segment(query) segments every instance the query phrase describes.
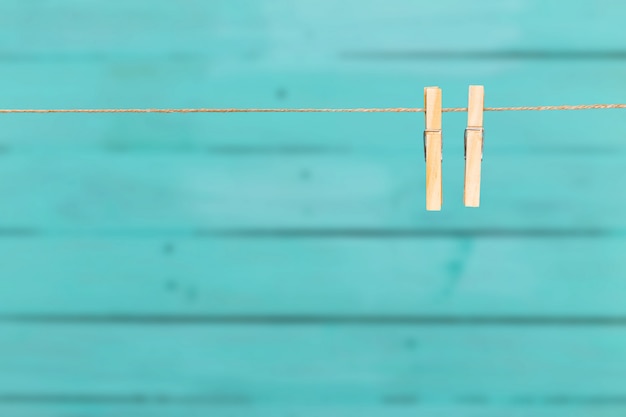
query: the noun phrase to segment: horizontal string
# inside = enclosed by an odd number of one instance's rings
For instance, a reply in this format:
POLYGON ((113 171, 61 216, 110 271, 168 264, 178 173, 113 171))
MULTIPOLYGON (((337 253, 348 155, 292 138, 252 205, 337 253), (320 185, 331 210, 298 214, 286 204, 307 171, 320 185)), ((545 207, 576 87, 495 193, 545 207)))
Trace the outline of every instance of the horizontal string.
MULTIPOLYGON (((127 109, 0 109, 0 113, 118 113, 422 113, 426 110, 422 108, 307 108, 198 108, 160 109, 156 108, 134 109, 127 109)), ((593 104, 589 105, 570 105, 503 107, 485 107, 483 111, 547 111, 570 110, 609 109, 626 109, 626 104, 593 104)), ((467 107, 443 108, 441 112, 467 112, 467 107)))

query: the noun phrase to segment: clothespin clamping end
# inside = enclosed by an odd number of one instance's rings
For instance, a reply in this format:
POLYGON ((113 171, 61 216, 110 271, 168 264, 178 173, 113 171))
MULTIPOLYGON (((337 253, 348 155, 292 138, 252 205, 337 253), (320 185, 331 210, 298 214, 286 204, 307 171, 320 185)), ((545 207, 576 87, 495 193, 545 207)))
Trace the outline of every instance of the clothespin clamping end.
POLYGON ((480 194, 481 164, 483 156, 484 140, 483 115, 484 111, 484 86, 474 85, 469 87, 468 118, 468 124, 465 133, 465 169, 464 202, 465 206, 470 207, 479 207, 480 203, 480 194))
POLYGON ((442 204, 442 132, 441 128, 442 124, 442 92, 440 88, 436 87, 425 87, 425 116, 424 149, 426 165, 426 209, 429 211, 437 211, 441 210, 442 204))

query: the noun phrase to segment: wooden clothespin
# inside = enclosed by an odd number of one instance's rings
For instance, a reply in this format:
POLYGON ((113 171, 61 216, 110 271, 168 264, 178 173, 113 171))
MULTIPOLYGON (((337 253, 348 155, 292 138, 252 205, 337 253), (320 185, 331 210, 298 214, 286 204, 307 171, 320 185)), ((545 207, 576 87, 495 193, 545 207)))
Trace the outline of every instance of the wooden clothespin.
POLYGON ((426 164, 426 209, 430 211, 437 211, 441 210, 442 204, 442 133, 441 129, 442 123, 442 92, 440 88, 436 87, 425 87, 425 117, 424 148, 426 164))
POLYGON ((481 164, 483 156, 484 136, 483 122, 484 102, 484 86, 474 85, 469 87, 468 118, 467 128, 465 131, 465 170, 464 203, 466 207, 479 207, 480 203, 480 194, 481 164))

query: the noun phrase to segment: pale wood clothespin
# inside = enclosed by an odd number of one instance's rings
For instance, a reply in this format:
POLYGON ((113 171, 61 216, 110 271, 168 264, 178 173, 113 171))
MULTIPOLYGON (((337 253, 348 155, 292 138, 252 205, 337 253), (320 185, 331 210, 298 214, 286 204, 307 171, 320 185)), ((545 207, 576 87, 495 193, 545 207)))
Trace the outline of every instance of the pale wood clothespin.
POLYGON ((436 87, 425 87, 425 117, 424 148, 426 164, 426 209, 430 211, 437 211, 441 210, 442 204, 442 133, 441 129, 442 123, 442 92, 440 88, 436 87))
POLYGON ((468 123, 465 132, 465 170, 464 203, 466 207, 479 207, 480 203, 480 194, 481 164, 483 156, 484 138, 483 120, 484 106, 484 87, 479 85, 469 86, 468 116, 468 123))

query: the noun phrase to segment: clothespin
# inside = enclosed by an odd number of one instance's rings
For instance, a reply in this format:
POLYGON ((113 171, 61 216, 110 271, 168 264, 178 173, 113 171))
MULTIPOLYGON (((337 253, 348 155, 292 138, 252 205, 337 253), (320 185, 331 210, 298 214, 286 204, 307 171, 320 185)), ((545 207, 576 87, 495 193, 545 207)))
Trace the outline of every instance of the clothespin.
POLYGON ((441 129, 442 121, 442 92, 440 88, 436 87, 425 87, 425 118, 424 147, 426 166, 426 209, 430 211, 437 211, 441 210, 442 202, 442 133, 441 129))
POLYGON ((480 203, 480 194, 481 164, 483 156, 484 138, 483 120, 484 104, 484 86, 474 85, 469 87, 468 116, 468 124, 465 133, 465 170, 464 203, 466 207, 479 207, 480 203))

